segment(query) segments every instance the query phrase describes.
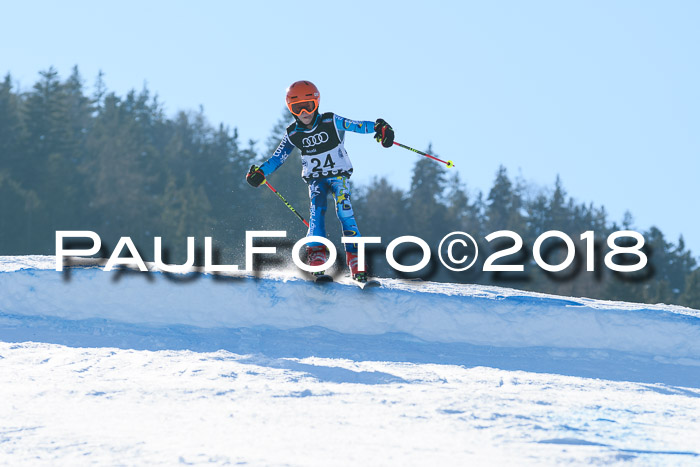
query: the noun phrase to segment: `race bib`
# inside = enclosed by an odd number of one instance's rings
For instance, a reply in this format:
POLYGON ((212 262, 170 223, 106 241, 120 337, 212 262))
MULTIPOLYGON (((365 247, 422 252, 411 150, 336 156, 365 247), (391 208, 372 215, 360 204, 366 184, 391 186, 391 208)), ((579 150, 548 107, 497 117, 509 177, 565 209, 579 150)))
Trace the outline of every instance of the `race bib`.
POLYGON ((352 174, 353 167, 342 144, 333 150, 318 154, 306 155, 302 154, 302 178, 314 178, 330 176, 342 174, 352 174))

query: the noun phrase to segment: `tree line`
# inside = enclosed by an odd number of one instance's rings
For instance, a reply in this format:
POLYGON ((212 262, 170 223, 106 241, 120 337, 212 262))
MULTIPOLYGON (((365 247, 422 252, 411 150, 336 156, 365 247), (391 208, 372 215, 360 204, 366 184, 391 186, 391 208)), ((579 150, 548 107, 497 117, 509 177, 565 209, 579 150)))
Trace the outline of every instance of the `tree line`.
MULTIPOLYGON (((288 247, 307 230, 272 193, 263 193, 248 186, 243 178, 249 166, 265 159, 273 152, 289 121, 288 115, 282 115, 259 150, 253 140, 241 144, 236 128, 210 124, 202 111, 181 111, 170 118, 164 114, 162 102, 146 88, 119 96, 107 89, 100 73, 90 94, 87 90, 76 66, 65 80, 53 68, 40 72, 37 82, 27 91, 17 90, 9 73, 0 84, 0 255, 54 254, 56 230, 92 230, 99 234, 105 246, 102 254, 107 257, 123 235, 131 237, 145 260, 153 260, 153 237, 163 237, 164 257, 172 263, 185 262, 187 237, 213 237, 217 262, 243 265, 245 230, 288 230, 288 247)), ((557 177, 551 187, 536 187, 500 167, 487 194, 469 188, 457 173, 448 175, 442 166, 422 157, 415 162, 409 190, 393 187, 386 179, 377 178, 367 185, 353 186, 353 205, 362 234, 382 237, 384 244, 368 248, 371 273, 384 278, 400 276, 382 260, 387 242, 402 235, 417 235, 435 248, 446 234, 455 231, 470 232, 480 246, 479 263, 467 271, 453 272, 434 261, 421 273, 407 276, 441 281, 500 285, 541 292, 608 299, 680 304, 700 309, 700 268, 681 238, 671 241, 656 226, 642 232, 649 265, 637 273, 616 273, 604 267, 602 258, 607 250, 606 238, 615 231, 634 228, 629 212, 620 224, 610 220, 604 207, 574 200, 557 177), (538 236, 551 229, 565 232, 576 244, 574 264, 560 273, 550 273, 535 265, 532 248, 538 236), (490 232, 512 230, 522 237, 523 247, 497 264, 524 264, 524 272, 482 272, 483 261, 492 253, 513 246, 512 239, 484 240, 490 232), (585 231, 595 231, 594 251, 579 237, 585 231), (596 255, 595 272, 586 271, 587 252, 596 255)), ((306 186, 299 176, 298 154, 293 154, 275 175, 275 186, 305 216, 308 199, 306 186)), ((567 251, 562 240, 547 240, 542 248, 550 265, 562 262, 567 251)), ((329 236, 341 253, 339 224, 331 213, 327 216, 329 236)), ((418 252, 408 247, 396 251, 404 264, 415 264, 418 252)), ((622 254, 615 261, 630 264, 637 260, 633 254, 622 254)), ((202 260, 201 244, 196 258, 202 260)))

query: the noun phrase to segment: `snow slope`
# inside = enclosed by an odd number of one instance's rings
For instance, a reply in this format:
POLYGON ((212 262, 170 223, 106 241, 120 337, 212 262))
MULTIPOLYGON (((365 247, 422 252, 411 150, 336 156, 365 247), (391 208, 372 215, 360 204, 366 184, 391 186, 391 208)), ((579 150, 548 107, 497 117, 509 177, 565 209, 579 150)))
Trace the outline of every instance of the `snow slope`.
POLYGON ((100 463, 242 463, 286 465, 463 463, 468 462, 515 464, 624 462, 633 458, 648 463, 700 463, 700 311, 675 306, 634 304, 552 296, 494 287, 382 280, 383 288, 364 291, 345 282, 319 286, 283 273, 258 277, 195 274, 175 276, 156 272, 105 272, 95 265, 83 264, 58 273, 52 257, 1 257, 0 262, 0 366, 5 376, 0 388, 0 463, 6 453, 11 462, 75 463, 87 458, 100 463))
MULTIPOLYGON (((682 365, 700 370, 700 311, 675 306, 639 304, 559 297, 494 287, 382 279, 383 288, 362 291, 352 285, 340 283, 317 286, 292 275, 268 275, 264 277, 193 275, 189 277, 152 272, 105 272, 97 266, 72 268, 66 273, 56 272, 53 257, 7 257, 0 259, 0 315, 3 325, 0 338, 9 341, 32 340, 77 346, 107 346, 155 350, 172 348, 215 351, 222 349, 243 353, 269 351, 286 356, 318 356, 345 357, 363 353, 363 358, 464 363, 482 353, 513 359, 520 357, 531 367, 544 356, 551 361, 596 360, 609 363, 610 357, 635 361, 635 365, 682 365), (429 357, 443 354, 443 360, 429 357)), ((690 371, 677 383, 700 385, 700 371, 690 371)))

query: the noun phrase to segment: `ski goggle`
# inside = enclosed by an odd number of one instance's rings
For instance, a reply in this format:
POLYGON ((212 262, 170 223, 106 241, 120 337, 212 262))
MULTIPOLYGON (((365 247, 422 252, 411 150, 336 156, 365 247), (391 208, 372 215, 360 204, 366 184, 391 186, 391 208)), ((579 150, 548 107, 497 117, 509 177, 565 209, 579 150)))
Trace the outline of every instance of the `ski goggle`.
POLYGON ((310 114, 314 112, 317 108, 318 104, 316 100, 306 100, 304 101, 300 101, 288 104, 289 111, 296 116, 300 116, 303 110, 307 111, 310 114))

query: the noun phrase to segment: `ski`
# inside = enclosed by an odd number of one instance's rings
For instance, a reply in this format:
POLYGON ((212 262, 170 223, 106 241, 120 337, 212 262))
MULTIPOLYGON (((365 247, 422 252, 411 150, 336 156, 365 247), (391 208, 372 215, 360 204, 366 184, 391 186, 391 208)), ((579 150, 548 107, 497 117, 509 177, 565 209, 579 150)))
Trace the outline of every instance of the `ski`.
POLYGON ((315 275, 313 278, 314 282, 319 283, 327 283, 335 281, 331 275, 322 274, 320 275, 315 275))
POLYGON ((378 281, 373 279, 369 279, 365 282, 361 282, 353 280, 351 281, 355 284, 364 290, 370 288, 381 287, 381 283, 378 281))

